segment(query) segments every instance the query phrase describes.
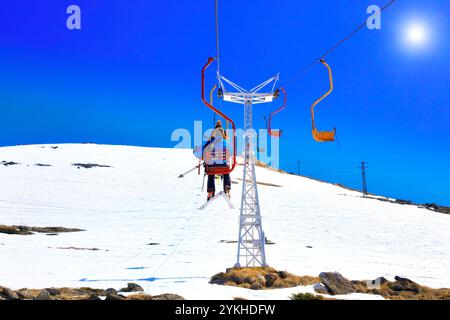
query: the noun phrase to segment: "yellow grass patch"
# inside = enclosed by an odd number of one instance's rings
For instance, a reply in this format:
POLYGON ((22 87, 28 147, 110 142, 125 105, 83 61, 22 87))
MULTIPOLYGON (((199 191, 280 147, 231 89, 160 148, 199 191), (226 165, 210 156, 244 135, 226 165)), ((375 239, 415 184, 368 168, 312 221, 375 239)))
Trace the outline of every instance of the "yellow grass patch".
POLYGON ((284 271, 278 271, 273 268, 267 267, 255 267, 253 268, 230 268, 224 273, 222 272, 217 274, 212 277, 210 283, 233 286, 256 290, 263 289, 288 288, 290 287, 312 285, 321 281, 318 277, 302 276, 297 276, 284 271))

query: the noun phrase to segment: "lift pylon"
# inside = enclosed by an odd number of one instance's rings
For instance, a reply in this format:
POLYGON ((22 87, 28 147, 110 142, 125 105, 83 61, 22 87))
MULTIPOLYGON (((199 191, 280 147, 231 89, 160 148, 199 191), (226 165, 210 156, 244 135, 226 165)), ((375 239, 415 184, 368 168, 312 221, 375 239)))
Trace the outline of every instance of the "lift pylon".
POLYGON ((224 101, 241 104, 244 104, 244 141, 245 145, 243 179, 242 195, 239 222, 239 232, 237 254, 236 268, 245 267, 250 267, 267 266, 265 251, 265 236, 263 231, 255 170, 256 155, 254 142, 253 117, 252 108, 254 104, 258 104, 272 102, 274 98, 274 89, 279 77, 278 74, 274 76, 250 90, 245 89, 217 73, 221 95, 224 101), (259 92, 273 82, 272 88, 270 92, 263 93, 259 92), (225 83, 234 88, 233 92, 226 90, 225 83))

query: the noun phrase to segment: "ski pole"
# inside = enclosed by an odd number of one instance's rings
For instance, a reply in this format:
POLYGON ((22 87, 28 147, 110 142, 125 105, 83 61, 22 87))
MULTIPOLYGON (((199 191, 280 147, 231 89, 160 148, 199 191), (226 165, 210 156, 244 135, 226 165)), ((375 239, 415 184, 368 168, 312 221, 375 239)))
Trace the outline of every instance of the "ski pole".
POLYGON ((204 189, 204 185, 206 174, 205 172, 203 179, 201 192, 202 191, 203 193, 204 189))
POLYGON ((199 168, 199 165, 196 166, 189 170, 184 173, 180 174, 178 177, 178 178, 182 178, 186 175, 198 168, 199 168))

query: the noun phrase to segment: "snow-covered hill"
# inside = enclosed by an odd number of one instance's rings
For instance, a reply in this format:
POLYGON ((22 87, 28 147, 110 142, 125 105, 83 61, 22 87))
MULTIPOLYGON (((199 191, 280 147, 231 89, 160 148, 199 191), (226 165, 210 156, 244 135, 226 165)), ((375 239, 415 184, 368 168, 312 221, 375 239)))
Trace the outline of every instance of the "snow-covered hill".
MULTIPOLYGON (((149 294, 176 293, 190 299, 227 299, 238 296, 256 299, 284 299, 294 292, 312 292, 312 287, 264 291, 256 291, 208 284, 209 277, 235 263, 236 244, 226 242, 237 240, 239 210, 230 210, 221 198, 202 211, 196 209, 205 202, 205 194, 201 192, 202 177, 194 172, 181 179, 177 176, 197 164, 190 150, 148 148, 83 144, 0 147, 0 161, 16 162, 16 165, 0 165, 0 225, 55 226, 86 229, 84 232, 64 233, 54 236, 35 234, 29 236, 0 234, 0 284, 11 288, 73 287, 85 286, 122 288, 128 282, 138 282, 149 294), (87 163, 111 166, 89 168, 77 167, 74 163, 87 163)), ((258 167, 256 172, 258 181, 282 186, 259 185, 264 230, 269 240, 276 243, 266 247, 269 266, 301 275, 317 275, 322 271, 337 271, 352 279, 373 279, 381 275, 391 280, 396 275, 407 277, 421 284, 436 287, 450 287, 450 216, 415 207, 362 198, 360 193, 309 179, 258 167)), ((232 200, 237 209, 240 203, 242 167, 238 166, 232 176, 232 200)))

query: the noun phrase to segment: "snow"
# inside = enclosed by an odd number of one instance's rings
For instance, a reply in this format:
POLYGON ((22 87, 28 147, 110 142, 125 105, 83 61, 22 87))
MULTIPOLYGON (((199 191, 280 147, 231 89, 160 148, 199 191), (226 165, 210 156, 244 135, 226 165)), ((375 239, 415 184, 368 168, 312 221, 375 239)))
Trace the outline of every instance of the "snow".
MULTIPOLYGON (((220 240, 237 240, 239 209, 231 210, 221 197, 202 211, 197 209, 205 202, 206 194, 201 191, 202 178, 195 171, 182 178, 177 176, 198 163, 190 150, 83 144, 61 144, 54 148, 49 145, 32 145, 0 148, 0 161, 14 161, 20 165, 0 166, 0 225, 57 226, 85 229, 87 231, 52 236, 37 234, 28 236, 0 234, 0 285, 12 288, 74 287, 123 288, 129 282, 139 283, 148 294, 175 293, 190 299, 229 299, 236 297, 255 299, 286 299, 293 293, 314 291, 312 286, 260 291, 208 284, 209 277, 234 265, 237 243, 224 243, 220 240), (72 163, 92 163, 111 166, 111 168, 78 168, 72 163), (63 249, 68 247, 101 249, 96 251, 63 249), (34 165, 38 163, 49 164, 49 168, 34 165)), ((281 185, 281 187, 259 185, 263 225, 267 238, 276 244, 266 246, 267 261, 272 267, 300 275, 317 275, 323 271, 337 271, 349 279, 374 279, 382 275, 390 280, 399 275, 431 287, 450 287, 450 216, 415 207, 362 198, 360 193, 329 184, 264 168, 257 167, 256 173, 258 181, 281 185)), ((238 209, 241 191, 242 166, 238 166, 232 176, 232 202, 238 209)), ((382 297, 354 294, 338 298, 349 299, 377 299, 382 297)))

